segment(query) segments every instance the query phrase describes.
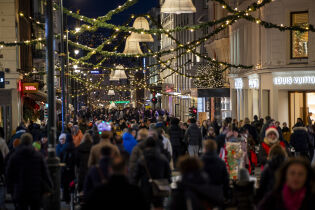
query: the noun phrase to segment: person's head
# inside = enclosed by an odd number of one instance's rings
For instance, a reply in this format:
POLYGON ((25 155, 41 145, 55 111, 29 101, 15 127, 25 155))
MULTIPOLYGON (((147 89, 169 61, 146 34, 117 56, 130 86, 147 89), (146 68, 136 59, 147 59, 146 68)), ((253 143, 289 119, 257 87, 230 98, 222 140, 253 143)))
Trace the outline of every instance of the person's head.
POLYGON ((111 161, 110 168, 110 173, 114 175, 126 175, 128 174, 127 161, 126 159, 121 156, 120 156, 113 158, 113 160, 111 161))
POLYGON ((151 129, 150 131, 149 129, 148 137, 151 137, 157 141, 159 137, 158 131, 155 129, 151 129))
POLYGON ((268 159, 270 160, 278 158, 278 159, 285 160, 287 157, 288 156, 284 148, 279 144, 277 144, 273 145, 270 149, 269 156, 268 154, 268 159))
POLYGON ((40 151, 41 150, 41 146, 40 142, 36 141, 37 142, 33 142, 33 144, 32 144, 34 148, 36 151, 40 151))
POLYGON ((155 148, 157 145, 157 143, 155 139, 151 137, 150 137, 146 140, 145 145, 145 147, 148 148, 155 148))
POLYGON ((82 144, 84 142, 88 142, 92 143, 93 141, 93 139, 91 135, 89 134, 91 133, 86 132, 83 137, 82 140, 82 144))
POLYGON ((78 134, 79 130, 79 129, 78 125, 74 125, 71 130, 72 134, 72 135, 76 136, 78 134))
POLYGON ((191 157, 187 155, 180 157, 178 161, 178 167, 182 175, 189 174, 189 173, 200 172, 198 171, 202 170, 203 165, 201 161, 197 158, 195 157, 191 157))
POLYGON ((283 127, 287 127, 287 123, 285 122, 283 122, 283 127))
POLYGON ((301 158, 292 158, 290 159, 286 162, 284 164, 278 172, 277 175, 276 190, 282 190, 283 186, 285 185, 291 189, 292 191, 296 191, 301 189, 305 187, 309 189, 312 189, 313 185, 314 173, 312 169, 309 161, 304 158, 299 157, 301 158))
POLYGON ((258 116, 256 115, 254 115, 254 120, 257 121, 258 120, 258 116))
POLYGON ((63 133, 59 136, 59 140, 60 144, 65 144, 66 140, 66 135, 67 134, 63 133))
POLYGON ((122 136, 116 135, 114 140, 115 140, 116 145, 120 145, 123 143, 123 139, 122 136))
POLYGON ((270 116, 266 116, 265 118, 266 122, 267 122, 271 121, 271 117, 270 116))
POLYGON ((207 127, 207 121, 205 119, 202 123, 203 126, 206 127, 207 127))
POLYGON ((132 129, 131 134, 135 139, 137 135, 137 130, 133 129, 132 129))
POLYGON ((244 121, 244 124, 250 124, 250 122, 249 118, 246 117, 244 121))
POLYGON ((21 136, 20 141, 22 145, 26 145, 27 146, 32 145, 33 141, 33 138, 31 134, 29 133, 25 133, 21 136))
POLYGON ((208 135, 215 135, 215 131, 213 127, 209 127, 208 131, 208 135))
POLYGON ((149 134, 148 130, 145 128, 143 128, 139 130, 137 135, 137 139, 138 141, 147 139, 149 134))
POLYGON ((191 124, 195 124, 196 123, 196 119, 195 118, 191 118, 190 120, 189 118, 189 123, 191 124))
POLYGON ((113 135, 111 131, 103 131, 100 136, 101 139, 103 140, 107 140, 111 139, 113 135))
POLYGON ((276 121, 275 124, 276 127, 279 127, 280 126, 280 122, 278 121, 276 121))
POLYGON ((270 127, 266 129, 265 135, 269 142, 271 143, 275 143, 277 142, 279 138, 279 134, 277 129, 274 127, 270 127))
POLYGON ((217 144, 214 140, 210 139, 206 139, 203 143, 204 147, 203 148, 204 151, 202 152, 207 153, 216 153, 217 151, 217 144))
POLYGON ((179 120, 178 118, 172 118, 171 121, 171 125, 178 125, 180 121, 179 120))
POLYGON ((106 157, 109 158, 113 156, 113 152, 111 147, 109 146, 105 146, 101 148, 101 157, 104 158, 106 157))
POLYGON ((297 123, 299 123, 303 124, 303 122, 302 118, 297 118, 297 123))

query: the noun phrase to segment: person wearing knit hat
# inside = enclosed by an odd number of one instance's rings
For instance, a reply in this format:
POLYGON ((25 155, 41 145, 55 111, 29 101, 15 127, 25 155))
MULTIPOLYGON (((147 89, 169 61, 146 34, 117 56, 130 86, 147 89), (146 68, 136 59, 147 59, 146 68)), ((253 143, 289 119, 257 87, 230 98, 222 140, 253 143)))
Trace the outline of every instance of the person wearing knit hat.
POLYGON ((272 126, 272 127, 267 128, 265 132, 265 137, 263 142, 261 143, 258 157, 260 165, 263 166, 266 164, 270 149, 273 145, 278 144, 279 144, 284 148, 286 147, 284 142, 283 141, 279 141, 279 133, 276 127, 272 126))
POLYGON ((32 143, 34 144, 32 144, 34 148, 36 151, 40 151, 41 150, 41 146, 40 142, 36 141, 34 142, 32 143))

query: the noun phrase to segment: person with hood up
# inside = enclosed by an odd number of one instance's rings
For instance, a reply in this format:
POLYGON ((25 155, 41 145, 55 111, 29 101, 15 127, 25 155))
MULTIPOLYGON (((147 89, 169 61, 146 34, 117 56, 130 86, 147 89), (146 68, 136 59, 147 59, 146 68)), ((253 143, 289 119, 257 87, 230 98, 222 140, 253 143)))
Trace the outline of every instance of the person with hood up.
POLYGON ((75 159, 76 165, 78 169, 78 175, 79 173, 78 182, 78 190, 80 193, 83 189, 84 181, 86 176, 88 172, 88 161, 93 140, 91 135, 88 133, 86 133, 83 137, 82 142, 76 149, 76 155, 75 159))
POLYGON ((188 146, 188 152, 190 156, 195 156, 197 157, 202 146, 202 137, 200 129, 197 125, 196 123, 196 119, 192 118, 189 120, 190 124, 185 134, 185 142, 187 142, 188 146))
POLYGON ((16 133, 12 136, 10 140, 9 139, 8 147, 10 151, 13 150, 13 142, 17 139, 18 139, 26 132, 26 128, 22 126, 18 126, 16 129, 16 133))
POLYGON ((122 137, 123 139, 123 145, 126 151, 127 151, 130 155, 134 147, 137 143, 137 142, 133 135, 132 134, 132 130, 133 129, 129 128, 128 127, 127 132, 124 133, 122 137))
POLYGON ((270 127, 266 129, 264 141, 261 143, 258 156, 258 160, 260 164, 263 167, 267 162, 267 158, 269 154, 270 150, 270 148, 274 145, 279 144, 284 148, 286 148, 286 146, 284 142, 283 141, 279 141, 279 134, 277 128, 273 127, 270 127))
POLYGON ((223 192, 222 188, 210 184, 207 175, 202 170, 202 163, 198 158, 194 157, 187 156, 183 156, 179 158, 178 167, 182 176, 181 181, 178 182, 176 190, 172 193, 169 206, 169 210, 201 210, 212 209, 215 207, 223 205, 224 199, 223 192))
POLYGON ((173 164, 175 168, 177 161, 180 156, 184 154, 185 150, 184 136, 182 130, 179 126, 179 122, 180 122, 178 118, 172 118, 171 121, 171 125, 168 130, 168 134, 170 138, 171 146, 172 144, 173 156, 173 164))
POLYGON ((294 147, 296 155, 305 157, 312 161, 311 154, 313 154, 314 148, 314 143, 312 137, 311 139, 307 128, 303 126, 303 123, 299 122, 297 123, 296 123, 293 129, 293 132, 290 138, 290 144, 294 147))

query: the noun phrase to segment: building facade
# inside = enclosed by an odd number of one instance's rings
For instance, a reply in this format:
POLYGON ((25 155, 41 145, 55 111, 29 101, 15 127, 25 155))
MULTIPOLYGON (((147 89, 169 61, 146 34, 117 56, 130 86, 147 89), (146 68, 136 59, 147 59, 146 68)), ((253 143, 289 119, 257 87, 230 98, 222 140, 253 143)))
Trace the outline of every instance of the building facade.
MULTIPOLYGON (((248 116, 251 120, 255 114, 261 118, 269 115, 273 118, 282 122, 286 122, 292 127, 296 122, 296 118, 302 118, 306 124, 309 119, 315 120, 315 100, 315 34, 311 32, 287 31, 282 31, 275 29, 267 29, 262 27, 258 24, 241 20, 230 27, 230 45, 231 63, 236 64, 252 65, 254 68, 250 70, 240 69, 231 69, 230 80, 232 104, 232 117, 241 120, 248 116)), ((278 0, 272 2, 252 14, 257 18, 280 25, 307 27, 308 24, 315 24, 315 3, 311 0, 302 0, 298 1, 290 0, 278 0)), ((233 1, 234 6, 243 10, 250 1, 233 1)))

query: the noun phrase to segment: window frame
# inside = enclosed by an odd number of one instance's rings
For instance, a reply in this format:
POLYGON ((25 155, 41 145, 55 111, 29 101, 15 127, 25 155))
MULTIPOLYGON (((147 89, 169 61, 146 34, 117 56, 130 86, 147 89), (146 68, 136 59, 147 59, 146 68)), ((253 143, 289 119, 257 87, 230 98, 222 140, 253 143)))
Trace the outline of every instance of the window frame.
MULTIPOLYGON (((308 55, 307 57, 293 57, 293 31, 290 31, 290 59, 295 59, 293 60, 300 59, 308 59, 308 55)), ((300 14, 307 13, 308 17, 308 21, 309 19, 309 11, 307 10, 303 11, 300 11, 290 12, 290 26, 293 26, 293 16, 296 14, 300 14)), ((309 40, 308 41, 309 43, 309 40)))

